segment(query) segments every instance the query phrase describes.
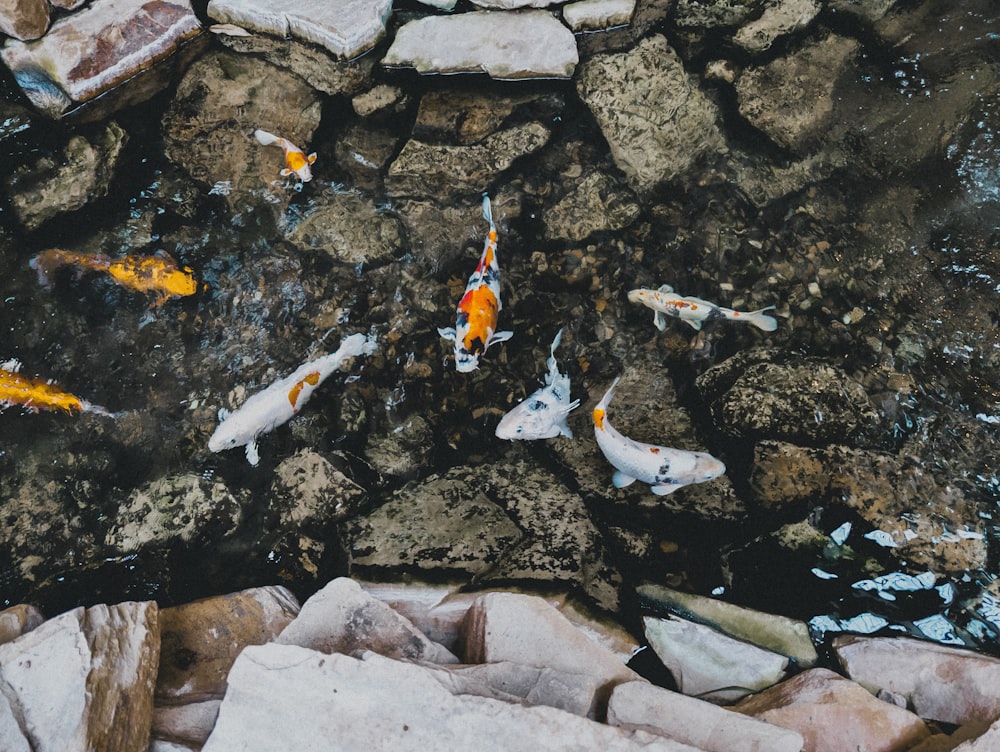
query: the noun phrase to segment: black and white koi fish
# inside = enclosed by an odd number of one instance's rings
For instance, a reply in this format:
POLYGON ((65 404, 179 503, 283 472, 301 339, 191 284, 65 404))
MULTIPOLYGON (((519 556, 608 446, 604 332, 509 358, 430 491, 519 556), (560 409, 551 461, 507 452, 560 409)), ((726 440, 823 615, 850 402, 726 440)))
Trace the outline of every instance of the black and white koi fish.
POLYGON ((253 134, 261 145, 277 145, 283 150, 286 166, 279 172, 283 177, 294 173, 303 182, 308 182, 312 179, 311 166, 318 158, 315 152, 307 155, 298 147, 286 139, 260 129, 256 129, 253 134))
POLYGON ((376 350, 375 343, 362 334, 358 333, 344 339, 337 351, 304 364, 290 374, 250 397, 241 407, 231 413, 223 408, 219 412, 220 423, 208 441, 208 447, 213 453, 245 445, 246 458, 255 467, 259 461, 257 438, 283 424, 296 415, 323 381, 336 371, 345 360, 351 357, 370 354, 376 350))
POLYGON ((454 341, 456 370, 460 372, 470 372, 478 368, 479 358, 491 345, 511 339, 513 331, 496 332, 498 314, 502 307, 500 296, 500 274, 496 256, 497 232, 492 216, 490 198, 484 193, 482 206, 483 216, 489 223, 489 233, 478 265, 470 277, 465 291, 457 306, 456 327, 439 328, 438 332, 443 338, 454 341))
POLYGON ((561 340, 562 328, 555 336, 550 349, 550 355, 546 362, 548 369, 545 379, 545 386, 537 390, 505 414, 496 428, 496 436, 502 439, 517 440, 530 440, 551 438, 561 434, 572 439, 573 434, 567 423, 567 415, 579 405, 579 400, 570 401, 570 381, 568 375, 559 373, 554 353, 561 340))
POLYGON ((752 312, 742 312, 722 307, 707 301, 694 297, 684 297, 675 293, 670 285, 663 285, 657 290, 643 288, 631 290, 628 294, 629 302, 641 303, 654 310, 654 324, 661 332, 665 329, 668 316, 685 321, 696 330, 700 330, 703 322, 720 319, 724 319, 749 323, 765 331, 774 331, 777 327, 777 321, 774 317, 766 315, 767 311, 774 310, 774 305, 752 312))
POLYGON ((708 481, 723 475, 726 469, 725 464, 708 453, 682 450, 637 442, 622 435, 612 426, 606 416, 607 408, 619 379, 616 378, 594 410, 593 419, 597 443, 607 459, 616 469, 612 479, 615 488, 623 488, 638 480, 650 484, 652 493, 659 495, 669 494, 686 485, 708 481))

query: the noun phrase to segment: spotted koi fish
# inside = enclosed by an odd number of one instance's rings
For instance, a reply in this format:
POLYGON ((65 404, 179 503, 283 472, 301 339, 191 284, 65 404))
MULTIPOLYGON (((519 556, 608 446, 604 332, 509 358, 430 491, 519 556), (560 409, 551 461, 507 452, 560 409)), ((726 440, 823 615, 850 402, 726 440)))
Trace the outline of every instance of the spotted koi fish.
POLYGON ((294 174, 303 182, 308 182, 312 179, 311 166, 316 160, 317 156, 315 152, 307 155, 299 148, 286 139, 260 129, 256 129, 253 134, 261 145, 276 145, 283 149, 286 166, 279 172, 283 176, 294 174))
POLYGON ((438 332, 443 338, 454 341, 456 371, 469 373, 479 367, 479 358, 491 345, 508 340, 514 335, 512 331, 496 332, 498 314, 502 307, 499 282, 500 276, 496 253, 498 234, 492 217, 491 204, 488 195, 484 194, 482 206, 483 217, 489 224, 488 236, 478 265, 470 277, 465 291, 457 306, 456 328, 439 328, 438 332))
POLYGON ((638 480, 651 485, 651 492, 657 495, 667 495, 686 485, 708 481, 724 474, 726 469, 724 463, 707 453, 682 450, 637 442, 622 435, 612 426, 606 415, 607 408, 619 379, 616 378, 594 410, 593 419, 597 443, 608 461, 616 468, 613 478, 615 488, 623 488, 638 480))
POLYGON ((87 254, 58 249, 49 249, 38 254, 29 261, 29 265, 38 275, 39 283, 48 288, 52 283, 52 276, 57 269, 66 266, 75 266, 84 271, 99 271, 107 274, 119 284, 127 288, 155 296, 152 306, 159 306, 171 298, 192 295, 197 291, 197 283, 190 267, 180 267, 170 255, 161 250, 152 256, 130 256, 114 259, 102 254, 87 254))
POLYGON ((359 333, 345 338, 337 351, 302 365, 292 373, 253 395, 238 409, 231 413, 223 408, 219 410, 220 423, 208 441, 210 451, 219 452, 244 445, 247 459, 251 465, 256 466, 259 461, 257 438, 283 424, 296 415, 318 387, 350 357, 370 354, 376 350, 375 343, 359 333))
POLYGON ((21 364, 14 359, 0 364, 0 409, 16 405, 36 414, 41 410, 63 411, 70 413, 86 412, 109 417, 119 417, 120 414, 110 412, 104 408, 93 404, 61 389, 49 381, 29 378, 19 373, 21 364))
POLYGON ((552 438, 561 435, 573 439, 573 433, 567 422, 568 414, 580 404, 579 400, 570 400, 571 389, 569 376, 559 372, 555 355, 555 351, 561 340, 562 328, 555 336, 550 348, 550 355, 546 362, 548 369, 545 379, 545 385, 530 395, 503 416, 495 431, 495 435, 502 439, 517 440, 532 440, 552 438))
POLYGON ((703 322, 724 319, 749 323, 765 331, 774 331, 777 327, 777 321, 774 317, 766 315, 767 311, 774 310, 774 305, 752 312, 742 312, 722 307, 707 301, 694 297, 683 297, 676 294, 670 285, 663 285, 657 291, 641 288, 630 291, 627 296, 630 302, 641 303, 654 310, 654 324, 661 332, 666 328, 667 316, 679 319, 686 322, 696 330, 700 330, 703 322))

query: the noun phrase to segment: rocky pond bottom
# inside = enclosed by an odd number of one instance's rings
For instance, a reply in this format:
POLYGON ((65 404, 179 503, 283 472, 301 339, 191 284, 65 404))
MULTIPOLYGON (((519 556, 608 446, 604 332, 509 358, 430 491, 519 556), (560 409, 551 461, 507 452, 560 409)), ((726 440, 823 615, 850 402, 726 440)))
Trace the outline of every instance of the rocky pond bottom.
POLYGON ((988 2, 710 4, 636 2, 626 25, 570 33, 561 7, 516 16, 524 35, 556 26, 578 61, 563 64, 559 79, 498 80, 482 75, 419 76, 409 23, 473 15, 473 30, 501 12, 395 3, 367 54, 348 60, 310 42, 232 25, 210 32, 204 7, 174 82, 140 104, 105 93, 99 109, 52 121, 36 114, 10 79, 0 82, 0 188, 0 383, 71 396, 79 407, 37 412, 7 391, 0 419, 0 607, 31 603, 47 615, 134 601, 164 608, 263 586, 284 587, 303 603, 336 578, 537 594, 563 593, 617 623, 659 655, 644 671, 663 684, 680 683, 661 646, 699 638, 718 606, 738 606, 795 623, 801 650, 761 655, 770 683, 803 677, 807 645, 817 670, 842 670, 833 646, 862 634, 995 654, 1000 646, 996 462, 1000 401, 997 145, 998 38, 994 9, 988 2), (708 453, 725 464, 725 474, 657 496, 644 481, 619 488, 594 433, 593 409, 618 378, 605 419, 626 437, 653 445, 708 453), (456 310, 489 239, 483 194, 491 199, 500 300, 496 329, 514 335, 489 347, 471 372, 457 372, 454 343, 438 332, 464 324, 456 310), (558 331, 555 359, 571 385, 567 435, 529 442, 498 439, 500 418, 541 386, 558 331), (700 321, 656 314, 628 293, 664 287, 715 306, 773 317, 777 326, 761 328, 720 314, 700 321), (221 422, 248 404, 285 421, 255 438, 211 441, 221 422), (323 376, 297 369, 362 339, 367 346, 323 376), (250 399, 277 382, 289 389, 262 408, 250 399))

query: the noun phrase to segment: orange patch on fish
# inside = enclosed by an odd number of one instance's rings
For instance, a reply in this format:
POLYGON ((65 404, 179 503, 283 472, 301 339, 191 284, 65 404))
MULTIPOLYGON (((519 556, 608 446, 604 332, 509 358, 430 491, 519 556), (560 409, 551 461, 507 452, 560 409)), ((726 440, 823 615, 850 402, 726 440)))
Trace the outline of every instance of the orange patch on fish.
POLYGON ((306 384, 313 386, 317 385, 319 381, 319 372, 310 374, 295 384, 289 392, 288 396, 291 406, 296 409, 297 402, 302 390, 306 384))
POLYGON ((495 295, 486 284, 470 290, 463 296, 457 308, 467 316, 468 324, 468 331, 462 342, 468 351, 473 351, 473 345, 477 339, 481 342, 480 349, 484 346, 489 337, 490 332, 495 329, 498 315, 498 303, 495 295))
POLYGON ((601 430, 604 430, 604 420, 606 411, 600 408, 595 408, 593 412, 593 420, 596 427, 601 430))
POLYGON ((82 411, 84 406, 78 398, 44 381, 26 378, 12 371, 0 370, 0 403, 17 404, 29 409, 37 410, 41 408, 63 410, 70 413, 82 411))
POLYGON ((660 453, 660 448, 658 447, 650 447, 649 450, 651 453, 656 454, 660 453))
POLYGON ((286 163, 289 169, 293 171, 298 171, 307 164, 307 160, 304 154, 298 151, 289 151, 286 156, 286 163))

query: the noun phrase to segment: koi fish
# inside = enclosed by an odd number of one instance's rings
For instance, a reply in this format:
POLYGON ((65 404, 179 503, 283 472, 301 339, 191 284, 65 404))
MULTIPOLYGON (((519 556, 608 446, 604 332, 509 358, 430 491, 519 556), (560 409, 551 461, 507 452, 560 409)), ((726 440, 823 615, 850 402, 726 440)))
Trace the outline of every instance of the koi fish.
POLYGON ((488 236, 478 265, 470 277, 464 294, 457 306, 456 328, 437 328, 442 338, 453 340, 457 372, 470 372, 478 368, 479 357, 492 345, 510 339, 513 335, 512 331, 495 332, 498 315, 503 306, 500 299, 499 268, 496 257, 497 231, 492 216, 490 198, 484 193, 482 205, 483 217, 489 224, 488 236))
POLYGON ((286 139, 276 136, 258 128, 253 134, 261 145, 277 145, 281 147, 284 153, 286 167, 279 172, 283 177, 294 173, 303 182, 308 182, 313 178, 310 167, 316 160, 317 156, 315 152, 307 155, 299 148, 286 139))
POLYGON ((651 491, 659 496, 669 494, 684 486, 711 480, 724 474, 726 469, 724 463, 707 453, 682 450, 637 442, 622 435, 611 425, 606 415, 607 408, 619 379, 616 378, 594 410, 593 419, 597 443, 607 459, 616 469, 612 479, 615 488, 623 488, 638 480, 651 485, 651 491))
POLYGON ((102 407, 93 404, 64 391, 49 381, 28 378, 19 373, 21 365, 17 360, 11 360, 0 364, 0 410, 9 406, 18 405, 31 412, 37 413, 41 410, 61 410, 68 413, 85 412, 111 417, 119 417, 120 414, 112 413, 102 407))
POLYGON ((211 452, 218 452, 244 445, 247 459, 254 467, 259 461, 257 437, 283 424, 296 415, 323 381, 327 379, 348 358, 373 353, 376 345, 362 334, 358 333, 344 339, 337 351, 304 364, 292 373, 253 395, 238 409, 231 413, 224 408, 219 410, 220 423, 209 439, 208 446, 211 452))
POLYGON ((150 256, 130 256, 114 259, 102 254, 86 254, 58 249, 49 249, 38 254, 29 261, 29 266, 37 272, 39 283, 46 287, 51 287, 51 277, 58 268, 69 265, 76 266, 84 270, 105 272, 124 287, 155 296, 153 307, 160 305, 170 298, 191 295, 197 291, 197 283, 190 268, 180 267, 170 255, 161 250, 150 256))
POLYGON ((745 321, 765 331, 774 331, 777 327, 777 321, 774 317, 766 315, 765 311, 774 310, 775 306, 769 306, 753 312, 742 312, 729 309, 695 297, 683 297, 675 294, 671 286, 663 285, 658 290, 642 289, 631 290, 628 294, 629 302, 641 303, 654 310, 654 324, 662 332, 666 327, 667 316, 681 319, 697 330, 701 330, 702 322, 723 319, 734 321, 745 321))
POLYGON ((562 328, 555 336, 550 348, 550 356, 546 361, 548 372, 545 377, 545 386, 537 390, 504 415, 496 429, 496 436, 502 439, 517 440, 530 440, 551 438, 561 434, 572 439, 573 434, 567 423, 567 415, 580 404, 579 400, 570 401, 570 381, 568 376, 559 372, 554 353, 561 340, 562 328))

